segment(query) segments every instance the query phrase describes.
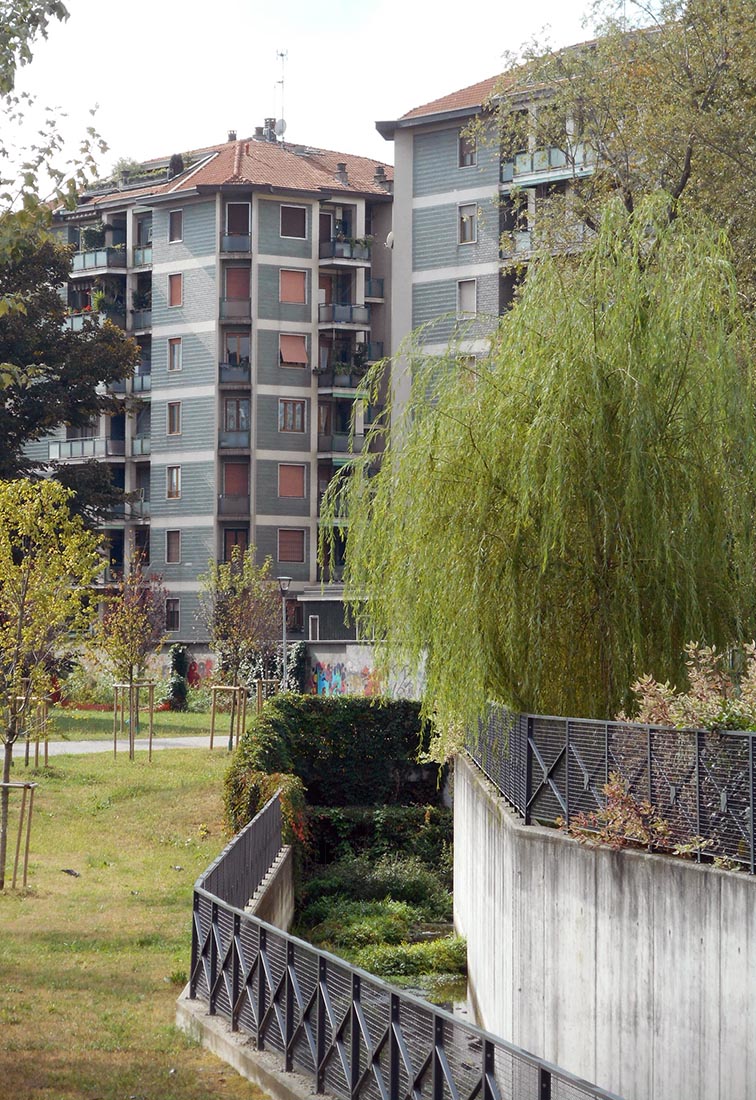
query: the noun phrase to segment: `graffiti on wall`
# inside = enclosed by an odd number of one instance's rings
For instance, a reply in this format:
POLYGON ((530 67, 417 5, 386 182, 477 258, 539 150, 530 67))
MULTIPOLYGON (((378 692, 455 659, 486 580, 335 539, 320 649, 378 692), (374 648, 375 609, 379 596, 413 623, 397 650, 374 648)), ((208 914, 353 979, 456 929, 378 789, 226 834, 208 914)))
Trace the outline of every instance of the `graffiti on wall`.
POLYGON ((367 666, 351 666, 343 661, 315 661, 312 667, 311 693, 322 695, 351 695, 372 696, 381 694, 382 685, 375 671, 367 666))

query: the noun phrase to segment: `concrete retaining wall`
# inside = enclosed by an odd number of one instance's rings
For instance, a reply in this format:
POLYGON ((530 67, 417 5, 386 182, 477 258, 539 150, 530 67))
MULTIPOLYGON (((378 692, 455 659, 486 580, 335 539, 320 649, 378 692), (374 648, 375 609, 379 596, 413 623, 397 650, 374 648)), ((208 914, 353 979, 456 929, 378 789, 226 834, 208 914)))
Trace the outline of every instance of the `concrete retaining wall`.
POLYGON ((756 1100, 756 878, 637 851, 585 847, 555 830, 523 826, 470 760, 462 755, 456 761, 454 895, 456 927, 467 938, 470 987, 482 1027, 631 1100, 756 1100))
POLYGON ((293 855, 290 846, 284 846, 280 852, 246 909, 253 916, 288 933, 293 920, 295 905, 293 875, 293 855))

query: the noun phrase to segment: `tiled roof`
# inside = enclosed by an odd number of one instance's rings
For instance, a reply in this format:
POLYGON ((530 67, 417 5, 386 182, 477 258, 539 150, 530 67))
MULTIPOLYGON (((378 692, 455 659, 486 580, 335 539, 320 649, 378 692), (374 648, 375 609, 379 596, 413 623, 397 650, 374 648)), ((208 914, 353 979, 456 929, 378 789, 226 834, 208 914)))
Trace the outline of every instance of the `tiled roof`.
POLYGON ((498 87, 502 80, 502 74, 495 75, 484 80, 413 109, 400 117, 402 121, 421 117, 427 115, 469 108, 478 108, 484 104, 498 87))
MULTIPOLYGON (((393 166, 364 157, 284 143, 242 139, 194 151, 185 158, 193 162, 181 173, 171 179, 132 189, 119 189, 115 184, 112 190, 88 196, 87 205, 110 202, 116 197, 133 198, 142 196, 175 193, 198 187, 215 187, 227 184, 247 184, 258 187, 269 187, 283 190, 346 194, 353 192, 386 196, 388 190, 375 179, 376 169, 382 169, 386 181, 393 178, 393 166), (345 164, 346 183, 338 169, 339 164, 345 164)), ((145 165, 162 165, 165 160, 145 162, 145 165)))

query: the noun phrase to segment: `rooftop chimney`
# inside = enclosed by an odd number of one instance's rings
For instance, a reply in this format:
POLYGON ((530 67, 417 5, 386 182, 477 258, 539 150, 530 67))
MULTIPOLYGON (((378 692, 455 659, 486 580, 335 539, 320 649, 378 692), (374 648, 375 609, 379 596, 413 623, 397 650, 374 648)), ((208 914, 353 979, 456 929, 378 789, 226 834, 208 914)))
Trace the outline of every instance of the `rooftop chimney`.
POLYGON ((382 164, 377 164, 375 167, 374 177, 374 181, 376 184, 380 184, 384 182, 386 178, 385 174, 385 170, 382 164))
POLYGON ((237 137, 237 130, 228 130, 228 142, 236 141, 237 137))
POLYGON ((254 134, 254 139, 260 141, 264 140, 264 131, 262 126, 256 126, 254 134))
POLYGON ((337 162, 336 169, 337 169, 336 174, 339 181, 345 185, 349 185, 349 181, 346 162, 337 162))
POLYGON ((270 142, 277 142, 277 137, 275 129, 276 123, 276 118, 266 118, 264 121, 264 132, 266 140, 270 142))

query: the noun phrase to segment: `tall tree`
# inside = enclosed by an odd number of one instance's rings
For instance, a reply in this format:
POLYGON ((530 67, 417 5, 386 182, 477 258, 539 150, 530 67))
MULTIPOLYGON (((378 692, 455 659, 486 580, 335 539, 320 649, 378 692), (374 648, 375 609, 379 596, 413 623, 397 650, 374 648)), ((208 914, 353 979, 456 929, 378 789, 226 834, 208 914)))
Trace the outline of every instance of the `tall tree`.
MULTIPOLYGON (((503 77, 496 112, 496 137, 506 152, 551 146, 561 150, 575 178, 566 198, 553 194, 554 218, 536 216, 535 228, 544 240, 564 235, 565 205, 571 223, 596 228, 607 196, 617 192, 630 213, 641 197, 661 189, 669 196, 669 215, 675 216, 681 205, 705 212, 729 232, 742 288, 756 297, 756 183, 751 167, 756 149, 756 25, 752 0, 627 0, 621 5, 612 0, 596 3, 598 36, 592 42, 568 50, 550 51, 537 44, 529 48, 525 64, 514 67, 503 77), (596 160, 594 173, 585 174, 585 152, 596 160)), ((540 202, 542 215, 549 204, 540 202)))
MULTIPOLYGON (((86 592, 103 563, 97 551, 98 537, 86 530, 81 518, 70 514, 71 493, 53 480, 36 484, 22 480, 0 482, 0 706, 3 716, 0 738, 4 744, 3 783, 10 782, 14 743, 24 734, 35 698, 44 696, 49 688, 53 661, 61 641, 82 632, 94 611, 86 592)), ((5 785, 0 793, 0 890, 4 885, 7 842, 9 791, 5 785)))
POLYGON ((384 640, 388 660, 424 670, 427 707, 450 729, 476 718, 489 697, 530 710, 601 717, 614 714, 637 675, 650 667, 673 680, 682 675, 683 645, 692 637, 721 646, 756 629, 753 530, 756 455, 751 328, 741 312, 725 238, 699 216, 668 217, 668 195, 639 200, 632 214, 616 199, 607 206, 594 242, 578 257, 542 255, 533 263, 516 306, 502 318, 488 357, 471 366, 469 359, 409 357, 413 391, 377 476, 367 478, 354 469, 329 489, 330 517, 347 508, 346 594, 363 631, 384 640))

